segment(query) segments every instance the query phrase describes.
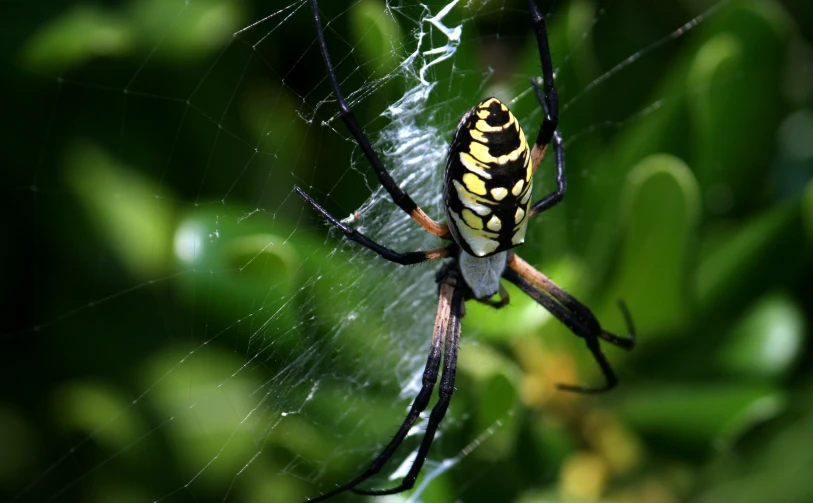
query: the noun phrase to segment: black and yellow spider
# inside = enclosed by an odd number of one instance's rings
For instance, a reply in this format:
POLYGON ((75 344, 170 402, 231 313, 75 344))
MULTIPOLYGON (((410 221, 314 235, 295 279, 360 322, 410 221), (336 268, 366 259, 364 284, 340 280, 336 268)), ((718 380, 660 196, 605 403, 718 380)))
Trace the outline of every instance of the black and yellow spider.
POLYGON ((634 347, 635 337, 630 315, 623 303, 619 303, 630 335, 621 337, 605 331, 590 310, 510 250, 523 243, 528 220, 561 202, 566 190, 563 142, 557 130, 558 104, 545 22, 533 0, 528 1, 542 66, 543 91, 535 79, 530 80, 545 114, 536 141, 531 149, 515 116, 496 98, 487 98, 464 115, 458 125, 449 148, 445 169, 444 198, 447 224, 433 221, 394 181, 377 155, 343 96, 328 51, 316 0, 311 0, 319 46, 343 120, 394 202, 427 231, 452 243, 432 250, 400 253, 380 245, 332 216, 298 186, 294 189, 303 199, 349 239, 373 251, 386 260, 405 265, 447 258, 437 275, 439 300, 429 354, 423 375, 422 386, 405 419, 393 438, 365 472, 342 486, 309 501, 318 503, 348 490, 367 495, 395 494, 412 488, 426 459, 435 434, 448 408, 454 387, 461 323, 464 312, 464 301, 471 299, 499 308, 509 303, 509 297, 500 280, 505 278, 540 304, 585 342, 605 377, 606 384, 596 388, 559 384, 559 389, 587 393, 606 391, 616 385, 617 377, 600 349, 599 338, 625 349, 634 347), (419 416, 427 407, 440 370, 442 354, 443 362, 438 401, 431 412, 426 430, 411 467, 400 485, 388 489, 361 489, 357 486, 380 471, 401 444, 419 416), (554 147, 557 173, 557 190, 537 202, 531 203, 533 176, 551 141, 554 147))

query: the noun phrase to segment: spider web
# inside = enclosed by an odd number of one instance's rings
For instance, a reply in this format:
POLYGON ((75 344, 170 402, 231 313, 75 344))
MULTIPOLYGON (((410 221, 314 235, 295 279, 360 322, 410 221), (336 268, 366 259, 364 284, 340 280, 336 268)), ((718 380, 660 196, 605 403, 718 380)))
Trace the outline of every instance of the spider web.
MULTIPOLYGON (((6 263, 23 265, 21 286, 5 299, 9 311, 0 329, 5 385, 10 402, 0 417, 20 435, 19 479, 5 486, 10 501, 291 501, 315 496, 343 481, 325 477, 341 465, 353 474, 364 468, 391 435, 418 389, 435 311, 435 264, 400 268, 340 239, 291 190, 298 183, 326 208, 383 245, 401 251, 432 248, 439 244, 392 204, 341 121, 317 51, 309 4, 303 0, 253 5, 215 1, 132 1, 115 5, 53 6, 24 37, 18 27, 21 87, 49 99, 40 103, 21 97, 26 115, 12 120, 32 127, 7 134, 10 144, 33 145, 24 167, 3 174, 4 203, 15 217, 7 236, 21 247, 7 252, 6 263), (67 46, 61 64, 48 60, 47 33, 70 33, 71 24, 97 32, 98 51, 81 63, 67 46), (190 51, 188 66, 167 73, 180 51, 190 51)), ((462 112, 492 93, 512 105, 530 137, 542 118, 527 82, 534 67, 470 66, 464 62, 477 45, 502 40, 513 50, 506 59, 519 63, 534 49, 528 32, 509 33, 509 18, 522 17, 522 5, 494 0, 419 3, 391 0, 384 5, 357 1, 348 9, 322 4, 327 40, 343 90, 393 177, 434 218, 443 216, 440 190, 447 142, 462 112), (369 5, 376 14, 359 40, 347 36, 355 12, 369 5), (369 53, 369 40, 385 32, 384 51, 369 53)), ((444 424, 426 469, 428 482, 455 466, 499 427, 500 421, 472 430, 458 400, 444 424), (466 431, 463 444, 441 438, 454 431, 466 431)), ((673 31, 663 30, 581 89, 560 89, 563 116, 594 89, 712 14, 710 10, 673 31)), ((649 100, 633 113, 564 130, 569 150, 597 134, 625 129, 640 117, 657 112, 663 102, 649 100)), ((414 437, 387 469, 397 477, 415 444, 414 437)), ((602 11, 596 10, 584 38, 602 23, 602 11)), ((566 65, 570 57, 553 49, 555 65, 566 65)), ((476 345, 476 328, 466 325, 464 337, 476 345)), ((547 223, 558 233, 567 223, 553 218, 547 223)), ((22 2, 8 7, 27 14, 22 2)), ((542 237, 531 228, 528 241, 542 237)))

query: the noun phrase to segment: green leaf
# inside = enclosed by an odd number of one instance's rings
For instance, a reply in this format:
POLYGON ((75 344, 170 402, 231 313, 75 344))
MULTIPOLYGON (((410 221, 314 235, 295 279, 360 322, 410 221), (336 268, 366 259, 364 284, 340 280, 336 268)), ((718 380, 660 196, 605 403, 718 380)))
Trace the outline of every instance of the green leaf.
POLYGON ((647 157, 631 170, 623 198, 625 235, 617 286, 611 290, 616 296, 625 300, 634 316, 635 325, 640 332, 661 333, 679 326, 688 319, 688 271, 691 265, 692 247, 696 232, 700 213, 700 201, 697 183, 689 168, 679 159, 665 154, 647 157))
POLYGON ((769 2, 747 1, 733 4, 716 19, 717 33, 702 44, 692 61, 686 81, 689 98, 689 116, 695 156, 691 162, 700 183, 707 208, 713 213, 722 214, 738 207, 751 206, 763 190, 775 150, 775 142, 759 139, 753 128, 757 123, 762 131, 776 131, 783 108, 777 106, 781 99, 780 79, 775 78, 781 71, 789 40, 789 20, 781 10, 769 2))
POLYGON ((3 447, 0 451, 0 486, 7 487, 13 487, 14 481, 25 480, 33 476, 33 471, 37 469, 37 455, 40 451, 35 426, 36 422, 24 415, 23 411, 19 410, 18 406, 3 402, 0 406, 0 443, 3 447))
POLYGON ((702 383, 698 385, 682 387, 665 385, 630 388, 623 397, 618 399, 615 410, 631 425, 642 432, 656 435, 661 439, 705 448, 714 441, 731 442, 754 424, 770 419, 783 410, 786 401, 783 393, 773 388, 762 386, 702 383))
MULTIPOLYGON (((767 440, 758 451, 732 454, 726 451, 717 464, 725 464, 730 471, 727 477, 714 476, 707 479, 713 485, 694 500, 698 503, 736 502, 741 503, 794 503, 811 501, 813 497, 813 486, 810 482, 810 474, 813 470, 813 414, 807 414, 778 430, 775 435, 767 440)), ((810 391, 808 388, 802 396, 809 396, 810 391)))
POLYGON ((698 306, 702 313, 709 315, 720 312, 724 308, 747 303, 763 291, 794 275, 806 258, 799 202, 795 201, 774 207, 746 223, 712 247, 705 249, 701 255, 696 275, 696 295, 698 306))
POLYGON ((397 51, 400 47, 401 36, 399 26, 392 17, 392 12, 384 3, 377 0, 363 0, 350 9, 350 27, 356 41, 355 48, 361 52, 361 59, 369 65, 369 72, 379 78, 387 75, 391 70, 395 68, 399 60, 397 51))
POLYGON ((100 444, 110 453, 119 452, 143 435, 143 429, 130 400, 127 400, 121 391, 112 387, 110 383, 100 383, 75 381, 63 386, 56 391, 55 402, 55 417, 71 430, 87 435, 92 435, 94 441, 100 444))
MULTIPOLYGON (((739 71, 743 58, 743 48, 737 37, 729 33, 722 33, 707 41, 700 49, 696 55, 687 77, 687 86, 693 93, 693 99, 689 100, 693 129, 696 139, 699 175, 706 184, 706 200, 712 212, 721 213, 728 212, 733 204, 734 195, 730 182, 737 179, 744 179, 743 166, 728 161, 735 154, 731 150, 740 151, 745 150, 739 142, 728 138, 731 128, 737 134, 741 134, 742 117, 735 117, 736 125, 732 128, 728 119, 722 117, 729 100, 725 94, 730 92, 731 82, 739 71), (736 169, 738 173, 731 173, 736 169)), ((732 112, 741 116, 741 110, 749 108, 739 103, 737 109, 732 112)))
MULTIPOLYGON (((263 152, 274 152, 271 156, 257 155, 252 158, 252 163, 259 163, 260 168, 276 174, 286 172, 290 172, 308 179, 305 175, 316 163, 315 156, 319 149, 308 136, 309 124, 301 119, 299 108, 302 104, 300 98, 294 95, 289 87, 269 85, 266 81, 249 83, 248 91, 242 96, 241 112, 253 136, 253 140, 263 152)), ((272 183, 264 188, 267 200, 271 201, 282 200, 291 194, 292 184, 272 183)))
POLYGON ((813 249, 813 181, 811 181, 806 184, 802 198, 802 205, 803 221, 807 237, 806 243, 806 247, 808 250, 813 249))
POLYGON ((119 56, 128 52, 132 46, 132 34, 124 20, 93 5, 76 5, 55 19, 47 23, 39 29, 26 41, 22 53, 23 62, 37 71, 56 73, 63 73, 99 56, 119 56))
POLYGON ((766 378, 778 377, 789 371, 793 363, 798 359, 803 346, 805 331, 804 313, 794 300, 786 294, 779 293, 765 296, 740 319, 733 329, 719 355, 720 365, 725 373, 731 375, 755 376, 766 378))
MULTIPOLYGON (((190 303, 194 301, 202 290, 218 301, 211 303, 210 308, 220 312, 226 320, 247 306, 255 305, 258 299, 264 299, 256 315, 273 317, 267 328, 271 333, 263 334, 271 337, 276 329, 283 332, 296 324, 298 304, 293 299, 303 277, 302 260, 296 244, 304 245, 302 240, 285 239, 293 232, 287 225, 276 223, 271 224, 260 218, 240 218, 245 215, 234 209, 218 208, 214 209, 197 209, 182 217, 174 235, 174 253, 184 273, 177 278, 190 303)), ((318 262, 318 254, 308 259, 318 262)))
POLYGON ((243 9, 241 1, 229 0, 201 0, 193 2, 182 0, 134 0, 127 7, 127 18, 132 23, 133 31, 137 35, 144 50, 154 51, 156 56, 176 63, 207 55, 223 47, 243 23, 243 9))
POLYGON ((100 236, 108 243, 124 266, 136 277, 144 279, 153 279, 165 271, 171 256, 171 229, 174 222, 174 216, 164 190, 142 173, 127 166, 97 145, 89 142, 81 142, 73 145, 65 155, 65 176, 100 236))
POLYGON ((515 364, 500 354, 485 346, 466 344, 461 349, 460 368, 475 381, 475 389, 470 392, 476 402, 475 431, 486 432, 487 437, 482 438, 486 442, 475 451, 475 456, 492 460, 503 458, 513 451, 517 433, 517 423, 514 415, 519 404, 518 390, 521 374, 515 364))
MULTIPOLYGON (((162 350, 142 363, 142 378, 141 389, 150 390, 145 399, 156 411, 158 417, 169 418, 163 426, 172 440, 171 445, 180 466, 196 468, 197 475, 207 482, 227 483, 257 452, 256 440, 261 433, 255 430, 256 426, 265 427, 263 423, 245 420, 257 405, 253 394, 261 385, 263 374, 244 368, 244 359, 232 353, 216 349, 214 345, 204 345, 197 347, 175 347, 162 350)), ((267 408, 278 404, 268 402, 267 408)))

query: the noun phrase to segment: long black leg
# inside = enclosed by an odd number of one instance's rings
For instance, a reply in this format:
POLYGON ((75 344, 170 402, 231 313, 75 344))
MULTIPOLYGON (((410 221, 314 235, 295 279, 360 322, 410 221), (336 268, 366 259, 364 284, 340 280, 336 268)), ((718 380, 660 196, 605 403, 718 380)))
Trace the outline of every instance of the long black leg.
POLYGON ((618 303, 629 332, 628 336, 624 337, 603 330, 595 317, 589 309, 565 291, 546 276, 534 268, 515 253, 511 252, 508 259, 507 267, 516 271, 523 277, 550 295, 566 308, 585 326, 591 331, 598 333, 598 337, 612 344, 627 350, 633 349, 636 342, 635 331, 631 316, 624 301, 619 301, 618 303))
POLYGON ((378 496, 394 494, 409 490, 413 487, 424 464, 438 428, 448 409, 453 394, 460 337, 463 297, 461 289, 453 287, 453 295, 451 305, 451 314, 445 335, 444 366, 439 391, 439 399, 431 412, 427 427, 415 458, 408 473, 399 485, 392 488, 380 490, 353 489, 355 493, 378 496))
POLYGON ((599 387, 589 387, 567 384, 557 384, 558 389, 583 393, 597 393, 606 391, 616 386, 618 379, 601 350, 598 340, 598 334, 588 329, 561 305, 554 300, 549 294, 537 288, 530 282, 511 269, 507 269, 503 276, 546 309, 555 317, 561 321, 567 328, 577 335, 585 339, 588 348, 601 369, 606 381, 606 385, 599 387))
POLYGON ((618 381, 616 376, 600 347, 599 339, 603 339, 625 349, 631 349, 635 343, 634 329, 630 315, 624 304, 619 303, 630 333, 628 338, 621 337, 603 330, 590 310, 515 255, 512 255, 503 277, 514 284, 546 309, 576 335, 584 339, 589 350, 598 364, 605 378, 606 384, 600 387, 588 387, 565 384, 558 384, 559 389, 583 393, 596 393, 606 391, 614 387, 618 381))
POLYGON ((553 69, 545 21, 534 0, 528 0, 529 9, 531 13, 532 23, 536 36, 542 67, 544 86, 544 94, 541 102, 546 114, 537 137, 536 145, 543 147, 549 143, 558 124, 558 95, 554 83, 553 69))
POLYGON ((549 209, 563 200, 567 184, 565 170, 564 150, 562 138, 556 130, 558 125, 558 94, 555 88, 553 70, 545 20, 533 0, 528 0, 533 25, 537 40, 542 65, 544 93, 535 78, 530 79, 538 100, 543 109, 545 115, 531 154, 531 163, 535 172, 544 155, 548 145, 553 141, 556 158, 557 178, 557 190, 553 192, 541 200, 533 204, 529 216, 533 216, 549 209))
POLYGON ((414 401, 407 416, 391 441, 372 463, 364 473, 345 484, 329 492, 308 501, 314 503, 326 500, 340 493, 350 490, 354 490, 355 486, 376 475, 391 457, 404 440, 420 414, 425 410, 430 400, 432 391, 436 383, 441 359, 441 347, 445 342, 447 354, 441 386, 441 390, 448 386, 447 372, 449 356, 449 332, 453 319, 457 320, 455 325, 459 335, 459 328, 460 306, 462 297, 459 289, 455 288, 452 284, 442 283, 440 287, 438 309, 435 322, 431 346, 423 376, 421 389, 414 401))
POLYGON ((434 221, 414 202, 409 195, 396 184, 374 150, 351 109, 346 102, 340 88, 336 74, 328 52, 318 7, 317 0, 311 0, 311 2, 320 50, 340 109, 340 116, 348 128, 378 176, 379 181, 392 197, 393 202, 408 214, 430 233, 443 237, 449 237, 449 230, 447 225, 434 221))
MULTIPOLYGON (((565 171, 565 163, 563 141, 559 132, 554 129, 552 132, 552 139, 554 146, 555 162, 557 173, 556 181, 557 185, 557 189, 539 201, 533 204, 530 211, 530 217, 539 214, 551 208, 562 201, 565 195, 567 186, 567 181, 565 171)), ((548 108, 545 104, 545 99, 538 84, 533 77, 531 81, 539 102, 548 115, 548 108)), ((541 134, 545 127, 544 121, 540 132, 541 134)))
POLYGON ((350 227, 346 226, 323 208, 305 192, 299 187, 295 185, 294 189, 305 201, 325 218, 329 222, 344 233, 347 238, 373 251, 386 260, 403 265, 415 264, 434 260, 450 256, 455 245, 451 245, 441 248, 423 251, 401 253, 394 251, 379 244, 350 227))

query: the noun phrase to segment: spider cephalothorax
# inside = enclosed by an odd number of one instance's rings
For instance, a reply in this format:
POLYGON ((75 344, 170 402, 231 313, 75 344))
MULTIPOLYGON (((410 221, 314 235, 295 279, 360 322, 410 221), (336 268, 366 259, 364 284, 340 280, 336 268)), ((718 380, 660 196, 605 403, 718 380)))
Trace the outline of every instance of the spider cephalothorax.
POLYGON ((531 82, 544 115, 536 140, 531 148, 516 118, 504 103, 495 98, 486 98, 463 116, 452 138, 446 163, 444 197, 447 224, 433 220, 394 181, 376 153, 343 96, 325 41, 317 0, 311 1, 319 46, 342 118, 384 187, 397 205, 427 231, 452 243, 431 250, 400 253, 379 244, 338 220, 298 187, 294 190, 315 210, 349 239, 373 251, 386 260, 404 265, 448 258, 438 273, 438 307, 421 389, 396 434, 363 474, 309 501, 322 501, 349 490, 362 494, 379 495, 398 493, 412 488, 427 457, 435 434, 447 410, 453 393, 464 301, 472 299, 496 307, 504 307, 510 301, 501 280, 511 282, 584 340, 606 379, 605 385, 593 388, 560 384, 559 389, 586 393, 605 391, 616 385, 617 379, 600 347, 599 339, 629 350, 635 342, 631 319, 624 305, 620 304, 630 333, 630 337, 620 337, 604 330, 590 310, 511 250, 523 243, 528 220, 561 202, 566 190, 563 141, 557 130, 558 106, 545 22, 533 0, 527 0, 540 54, 543 89, 534 77, 531 82), (380 471, 404 440, 420 415, 428 405, 440 372, 439 399, 432 409, 423 438, 408 472, 398 486, 382 490, 360 489, 359 485, 380 471), (532 204, 532 178, 549 144, 554 145, 557 190, 532 204), (496 293, 500 300, 491 300, 496 293))

